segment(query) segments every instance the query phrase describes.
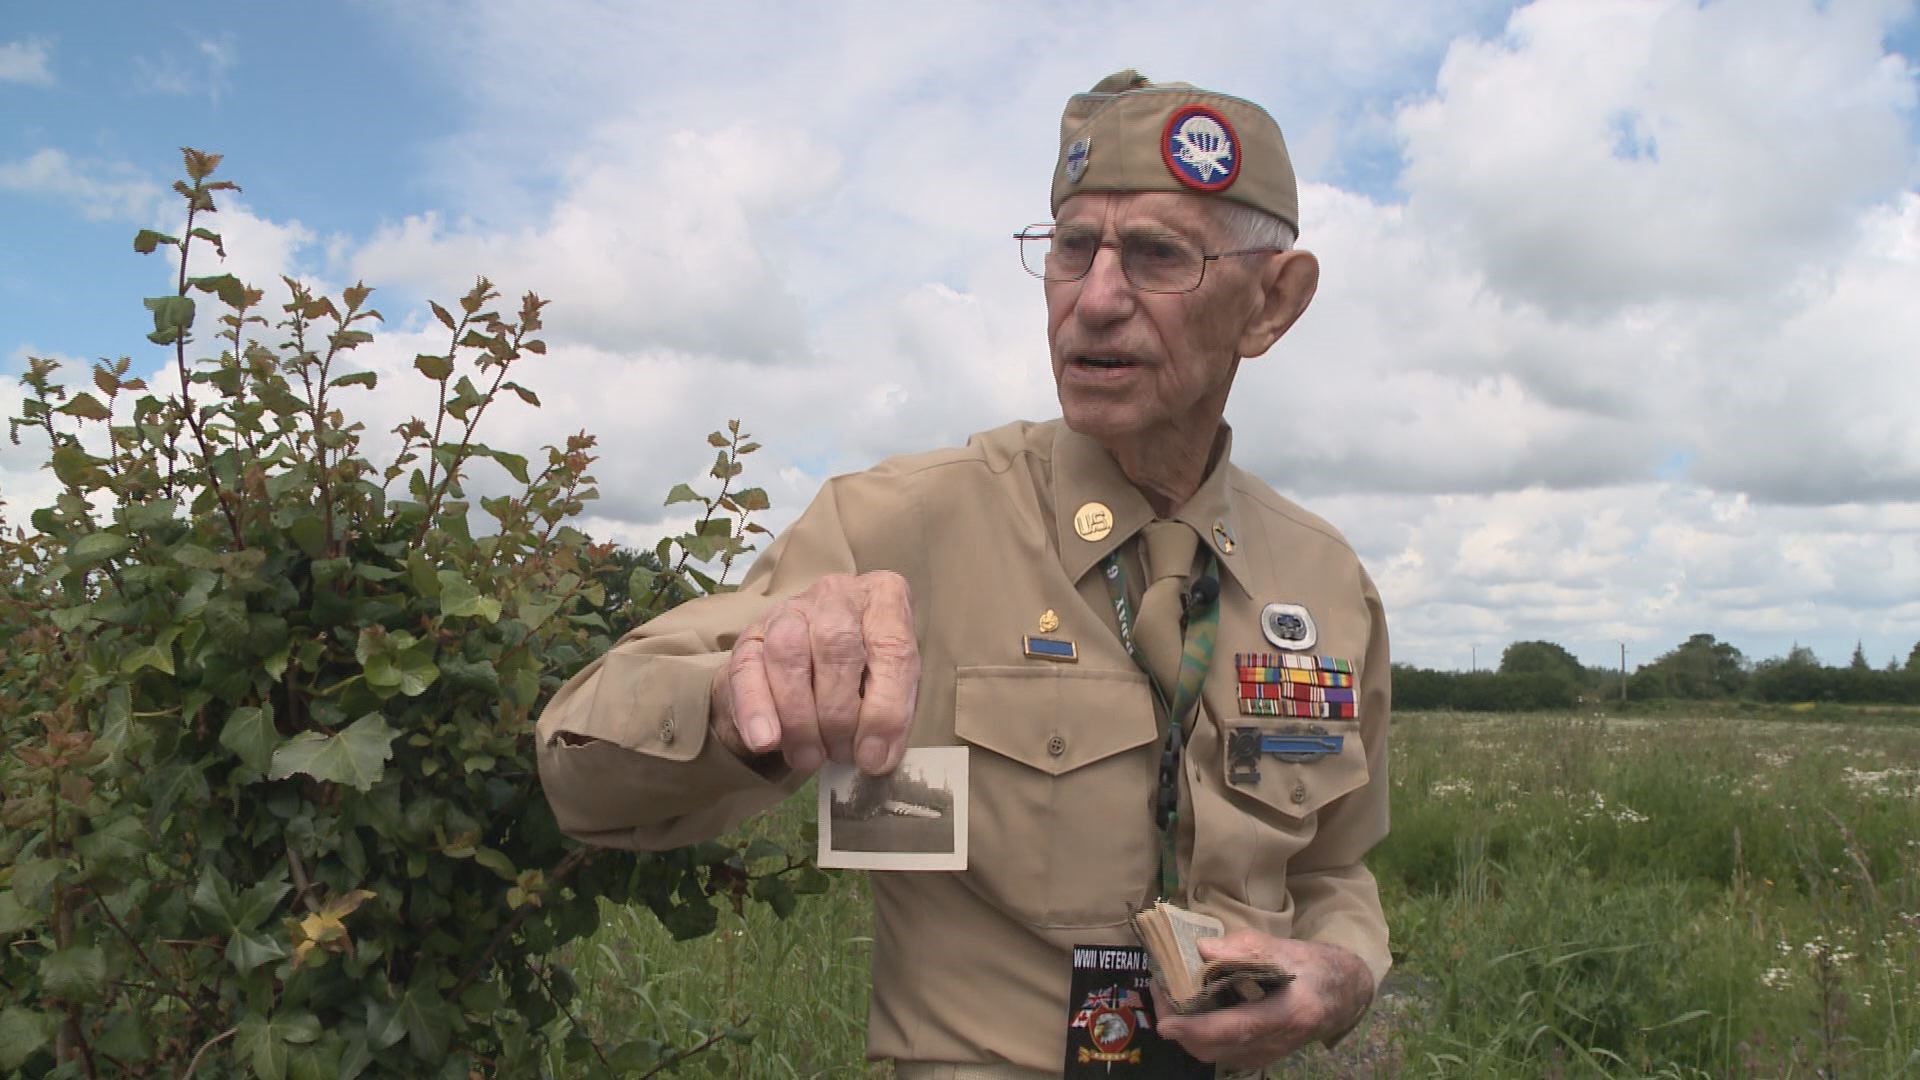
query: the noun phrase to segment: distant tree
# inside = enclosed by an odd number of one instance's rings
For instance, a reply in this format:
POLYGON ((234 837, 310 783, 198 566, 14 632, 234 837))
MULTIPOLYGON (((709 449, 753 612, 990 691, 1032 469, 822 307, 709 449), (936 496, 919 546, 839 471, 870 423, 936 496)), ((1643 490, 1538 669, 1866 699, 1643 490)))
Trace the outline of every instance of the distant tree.
POLYGON ((1512 643, 1503 652, 1498 671, 1506 675, 1537 674, 1561 676, 1577 684, 1585 681, 1585 670, 1577 658, 1562 646, 1548 641, 1525 641, 1512 643))
POLYGON ((1717 641, 1711 633, 1694 634, 1683 644, 1635 672, 1629 681, 1629 695, 1637 699, 1678 698, 1699 700, 1737 697, 1745 690, 1749 676, 1749 665, 1741 651, 1729 643, 1717 641))
POLYGON ((1916 642, 1908 656, 1905 670, 1910 673, 1920 674, 1920 642, 1916 642))
POLYGON ((1849 666, 1852 671, 1869 671, 1871 667, 1865 655, 1862 641, 1857 639, 1855 649, 1852 654, 1849 666))

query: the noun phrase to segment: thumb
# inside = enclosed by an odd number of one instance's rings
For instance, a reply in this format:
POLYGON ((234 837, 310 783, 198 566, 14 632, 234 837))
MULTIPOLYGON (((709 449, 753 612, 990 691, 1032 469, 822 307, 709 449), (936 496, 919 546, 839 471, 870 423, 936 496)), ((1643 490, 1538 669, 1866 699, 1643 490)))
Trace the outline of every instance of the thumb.
POLYGON ((1197 943, 1197 951, 1203 961, 1220 960, 1257 960, 1262 958, 1257 937, 1244 930, 1237 930, 1225 936, 1200 939, 1197 943))

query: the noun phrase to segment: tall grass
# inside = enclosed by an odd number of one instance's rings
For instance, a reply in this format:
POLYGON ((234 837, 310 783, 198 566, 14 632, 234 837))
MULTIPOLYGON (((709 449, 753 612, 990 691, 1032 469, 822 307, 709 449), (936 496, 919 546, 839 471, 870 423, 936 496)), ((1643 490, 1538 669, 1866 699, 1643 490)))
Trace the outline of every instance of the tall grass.
MULTIPOLYGON (((1288 1075, 1794 1077, 1920 1077, 1920 714, 1854 725, 1800 713, 1764 721, 1734 717, 1396 716, 1393 753, 1393 832, 1371 859, 1393 931, 1396 970, 1374 1015, 1336 1050, 1303 1052, 1288 1075)), ((839 872, 829 895, 807 898, 785 922, 758 908, 709 939, 675 944, 645 909, 604 909, 604 929, 574 954, 581 1022, 602 1030, 645 1031, 682 1044, 699 1040, 688 1016, 738 1018, 756 1033, 751 1043, 725 1043, 691 1060, 682 1075, 793 1077, 886 1075, 862 1062, 870 914, 864 877, 839 872)), ((751 828, 810 838, 813 800, 803 795, 751 828)))

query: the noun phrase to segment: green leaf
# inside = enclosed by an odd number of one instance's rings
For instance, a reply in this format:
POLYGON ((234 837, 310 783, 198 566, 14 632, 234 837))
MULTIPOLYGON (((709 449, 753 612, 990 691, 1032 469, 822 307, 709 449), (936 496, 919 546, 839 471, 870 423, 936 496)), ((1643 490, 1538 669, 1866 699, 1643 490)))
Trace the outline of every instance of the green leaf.
POLYGON ((240 931, 234 933, 230 939, 225 953, 226 960, 241 974, 245 974, 265 964, 283 959, 288 955, 284 946, 270 935, 257 931, 240 931))
POLYGON ((524 456, 502 451, 494 451, 491 456, 517 481, 521 483, 529 483, 528 461, 524 456))
POLYGON ((332 380, 328 385, 333 387, 356 386, 364 386, 370 389, 376 388, 377 382, 377 374, 372 371, 359 371, 340 376, 332 380))
POLYGON ((325 555, 326 547, 326 530, 324 522, 318 515, 309 513, 295 518, 287 527, 287 533, 310 559, 319 559, 325 555))
POLYGON ((663 505, 671 505, 683 502, 706 502, 704 498, 687 484, 679 483, 671 489, 663 505))
POLYGON ((10 1071, 19 1068, 52 1039, 56 1024, 54 1017, 38 1011, 15 1005, 10 1005, 0 1010, 0 1070, 10 1071))
POLYGON ((155 330, 148 335, 149 340, 162 345, 171 344, 180 339, 193 323, 195 311, 194 300, 184 296, 170 295, 144 299, 144 304, 153 314, 155 330))
POLYGON ((443 381, 450 377, 453 369, 453 359, 449 356, 440 356, 428 354, 417 354, 414 365, 420 372, 436 382, 443 381))
POLYGON ((110 410, 89 392, 81 392, 76 394, 65 404, 53 410, 54 412, 83 419, 97 420, 107 420, 111 418, 110 410))
POLYGON ((440 585, 439 601, 442 612, 449 616, 478 617, 489 623, 497 622, 502 612, 502 604, 497 598, 482 596, 478 590, 458 573, 451 570, 440 570, 437 575, 440 585))
POLYGON ((779 876, 762 878, 754 882, 751 891, 753 897, 768 904, 778 918, 784 919, 788 917, 796 910, 798 901, 793 889, 779 876))
POLYGON ((415 1056, 423 1060, 437 1062, 444 1057, 451 1035, 450 1009, 448 1003, 434 990, 420 983, 416 983, 407 990, 399 1005, 399 1015, 407 1030, 410 1048, 415 1056))
POLYGON ((130 813, 95 828, 75 840, 75 848, 88 863, 94 866, 110 862, 137 859, 150 847, 150 838, 136 815, 130 813))
POLYGON ((66 562, 74 569, 84 569, 118 556, 131 549, 134 543, 127 537, 108 531, 100 531, 87 534, 74 543, 67 553, 66 562))
POLYGON ((474 857, 476 863, 493 871, 504 880, 512 882, 517 880, 518 872, 509 858, 504 854, 494 849, 482 847, 476 850, 474 857))
POLYGON ((429 305, 437 319, 447 328, 451 330, 457 328, 457 324, 447 309, 436 302, 430 300, 429 305))
POLYGON ((770 506, 770 502, 764 488, 748 488, 735 493, 734 498, 742 511, 750 512, 767 510, 770 506))
POLYGON ((399 1008, 389 1006, 369 995, 366 1000, 366 1021, 368 1042, 375 1049, 386 1049, 407 1035, 407 1029, 399 1008))
POLYGON ((0 890, 0 938, 9 938, 23 931, 39 925, 43 921, 42 916, 31 911, 21 904, 11 889, 0 890))
POLYGON ((728 436, 719 432, 711 432, 708 437, 709 445, 716 447, 724 448, 730 445, 730 440, 728 436))
POLYGON ((231 274, 191 278, 188 284, 203 291, 216 294, 221 301, 230 307, 240 309, 246 306, 246 289, 243 283, 231 274))
POLYGON ((54 996, 79 999, 89 998, 106 983, 108 975, 107 959, 104 951, 98 946, 72 946, 49 954, 41 960, 39 970, 43 991, 54 996))
POLYGON ((160 244, 177 245, 179 243, 178 238, 148 229, 142 229, 136 235, 133 241, 133 249, 139 254, 152 254, 160 244))
POLYGON ((290 1044, 312 1043, 320 1034, 319 1020, 310 1013, 278 1014, 271 1018, 251 1016, 239 1023, 235 1046, 237 1054, 250 1060, 257 1075, 264 1080, 285 1080, 290 1058, 290 1044))
POLYGON ((262 774, 266 772, 271 763, 274 749, 280 739, 270 713, 259 707, 248 706, 236 709, 230 716, 219 737, 220 744, 235 754, 246 767, 262 774))
POLYGON ((392 755, 391 743, 399 734, 377 713, 369 713, 332 737, 315 732, 301 732, 273 752, 269 774, 271 779, 284 779, 297 772, 323 781, 343 783, 363 792, 371 789, 384 773, 384 764, 392 755))

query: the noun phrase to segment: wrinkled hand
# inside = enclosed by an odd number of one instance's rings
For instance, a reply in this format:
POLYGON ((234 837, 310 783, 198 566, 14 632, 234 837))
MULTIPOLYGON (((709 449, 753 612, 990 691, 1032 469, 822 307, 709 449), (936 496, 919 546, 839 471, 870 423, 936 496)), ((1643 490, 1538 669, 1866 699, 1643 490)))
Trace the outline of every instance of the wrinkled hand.
POLYGON ((916 700, 920 668, 908 587, 900 575, 878 570, 857 576, 837 575, 822 578, 800 594, 779 603, 739 635, 728 662, 714 674, 711 719, 713 734, 736 753, 749 757, 780 751, 791 768, 807 773, 826 761, 853 762, 873 776, 890 772, 903 756, 916 700))
POLYGON ((1273 937, 1248 928, 1198 942, 1201 959, 1242 959, 1267 961, 1296 975, 1291 985, 1259 1002, 1187 1016, 1175 1015, 1158 986, 1154 986, 1158 1033, 1181 1044, 1193 1057, 1232 1069, 1260 1068, 1274 1063, 1308 1043, 1333 1038, 1349 1031, 1373 1000, 1373 975, 1356 953, 1338 946, 1273 937))

